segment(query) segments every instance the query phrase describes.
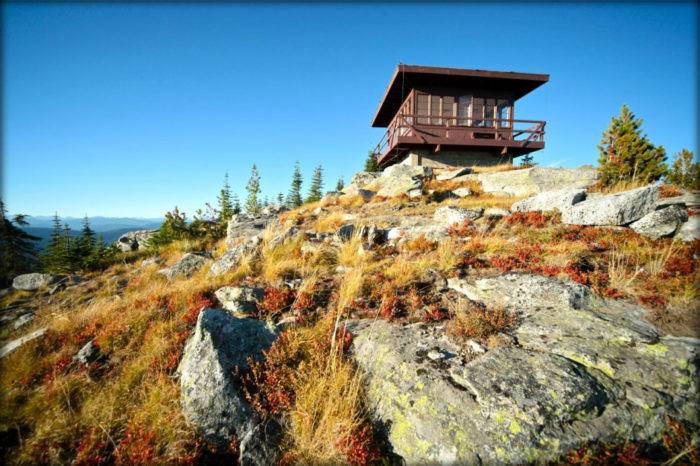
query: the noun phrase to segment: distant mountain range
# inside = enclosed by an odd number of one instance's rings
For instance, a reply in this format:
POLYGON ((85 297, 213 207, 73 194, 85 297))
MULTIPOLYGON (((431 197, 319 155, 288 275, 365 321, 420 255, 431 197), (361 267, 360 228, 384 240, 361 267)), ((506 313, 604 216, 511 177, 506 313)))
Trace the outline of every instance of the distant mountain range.
MULTIPOLYGON (((121 235, 130 231, 149 229, 155 229, 159 227, 163 220, 162 218, 135 218, 103 217, 89 217, 90 227, 99 235, 101 234, 107 243, 111 243, 117 240, 121 235)), ((29 234, 39 237, 41 239, 37 243, 38 248, 43 249, 46 245, 50 236, 52 229, 53 216, 28 216, 25 218, 29 225, 22 228, 29 234)), ((84 219, 73 217, 60 218, 62 224, 66 223, 70 226, 72 235, 77 236, 82 228, 84 219)))

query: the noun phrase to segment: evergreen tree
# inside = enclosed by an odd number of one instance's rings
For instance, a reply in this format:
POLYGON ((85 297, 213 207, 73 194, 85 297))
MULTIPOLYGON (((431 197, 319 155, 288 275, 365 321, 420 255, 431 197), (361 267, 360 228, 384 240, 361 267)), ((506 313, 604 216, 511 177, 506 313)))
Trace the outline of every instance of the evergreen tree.
POLYGON ((158 230, 149 240, 148 245, 155 248, 164 246, 176 240, 178 240, 190 238, 190 230, 187 224, 186 215, 176 207, 171 211, 166 213, 164 221, 161 225, 158 230))
POLYGON ((528 168, 533 167, 537 165, 537 162, 534 161, 534 156, 531 154, 527 154, 522 157, 522 158, 520 162, 520 166, 528 168))
POLYGON ((79 264, 79 268, 83 268, 86 263, 88 258, 92 253, 95 246, 95 232, 91 229, 87 215, 84 217, 83 226, 80 236, 74 241, 74 256, 79 264))
POLYGON ((41 238, 28 234, 19 227, 28 225, 23 214, 17 214, 11 221, 7 216, 4 203, 0 198, 0 287, 8 286, 11 282, 14 276, 34 270, 37 264, 37 252, 34 242, 41 238))
POLYGON ((313 173, 310 187, 306 202, 315 202, 320 200, 322 196, 323 183, 322 174, 322 166, 320 165, 315 168, 313 173))
POLYGON ((377 172, 381 171, 377 162, 377 160, 376 156, 373 151, 370 150, 368 153, 368 156, 365 163, 364 171, 369 172, 377 172))
POLYGON ((626 105, 622 105, 620 117, 613 117, 608 128, 603 134, 599 147, 599 162, 600 182, 602 186, 612 186, 621 182, 634 182, 649 183, 657 180, 664 176, 667 170, 665 149, 661 146, 655 147, 642 132, 641 127, 643 120, 635 117, 626 105))
POLYGON ((70 273, 72 267, 71 260, 70 241, 66 238, 65 231, 56 212, 52 221, 53 226, 51 235, 48 243, 41 258, 43 269, 48 272, 59 273, 70 273))
POLYGON ((282 206, 284 203, 284 197, 282 193, 278 193, 277 198, 277 202, 279 206, 282 206))
POLYGON ((238 194, 234 193, 232 197, 232 210, 233 214, 240 214, 241 212, 241 207, 239 198, 238 194))
POLYGON ((246 187, 248 194, 245 205, 245 211, 249 214, 255 214, 259 213, 261 207, 258 199, 258 195, 260 192, 260 177, 256 165, 253 164, 250 177, 246 187))
POLYGON ((219 216, 218 221, 223 224, 227 222, 231 217, 234 213, 234 205, 232 199, 228 178, 228 173, 226 173, 224 179, 224 184, 219 194, 218 198, 219 216))
POLYGON ((294 208, 299 207, 302 203, 301 192, 302 180, 302 176, 298 160, 295 164, 290 190, 290 191, 287 197, 287 206, 290 208, 294 208))
POLYGON ((89 256, 84 259, 84 268, 87 270, 100 270, 105 268, 113 262, 116 256, 118 251, 115 246, 112 245, 108 246, 105 242, 103 236, 100 234, 94 244, 94 246, 89 256))
POLYGON ((344 188, 344 181, 342 175, 337 181, 335 190, 339 192, 340 191, 344 188))
POLYGON ((263 200, 262 205, 263 206, 265 207, 269 206, 270 202, 269 203, 269 198, 266 194, 263 200))
POLYGON ((687 189, 700 189, 700 162, 694 161, 694 153, 687 149, 683 149, 674 155, 674 159, 667 176, 668 182, 687 189))

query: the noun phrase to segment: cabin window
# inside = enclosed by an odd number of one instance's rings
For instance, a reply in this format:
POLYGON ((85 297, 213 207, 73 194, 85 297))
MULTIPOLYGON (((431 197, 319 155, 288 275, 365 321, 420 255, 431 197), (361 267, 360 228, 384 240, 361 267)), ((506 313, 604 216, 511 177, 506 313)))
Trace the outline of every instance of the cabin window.
POLYGON ((497 110, 498 114, 498 118, 500 121, 500 128, 510 128, 510 122, 504 120, 511 119, 510 112, 510 108, 509 101, 504 99, 498 99, 497 110))
POLYGON ((417 119, 417 123, 422 124, 428 124, 429 122, 428 118, 420 118, 422 116, 429 116, 429 96, 425 94, 417 94, 416 99, 416 113, 419 117, 417 119))
POLYGON ((458 116, 457 124, 459 125, 466 126, 470 125, 469 117, 471 116, 470 111, 471 102, 472 98, 469 94, 465 96, 459 96, 457 106, 457 118, 458 116))
MULTIPOLYGON (((431 116, 441 116, 441 97, 439 96, 431 95, 430 113, 431 116)), ((442 119, 438 118, 431 118, 431 124, 436 125, 442 124, 442 119)))
POLYGON ((452 96, 442 96, 442 116, 445 117, 444 124, 449 125, 454 125, 455 122, 453 118, 450 118, 455 116, 454 114, 455 98, 452 96))
POLYGON ((472 103, 472 126, 484 126, 484 117, 485 103, 483 98, 474 97, 472 103))
POLYGON ((484 101, 486 106, 485 111, 485 126, 490 127, 496 126, 494 121, 497 117, 496 112, 496 99, 489 98, 484 101))

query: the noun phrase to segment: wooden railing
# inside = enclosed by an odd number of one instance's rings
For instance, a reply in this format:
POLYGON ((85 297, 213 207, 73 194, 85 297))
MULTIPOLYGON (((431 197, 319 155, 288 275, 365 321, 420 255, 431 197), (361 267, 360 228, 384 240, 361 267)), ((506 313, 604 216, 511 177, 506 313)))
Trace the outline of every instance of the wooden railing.
POLYGON ((544 142, 544 136, 545 122, 536 120, 503 119, 493 118, 476 119, 472 117, 432 116, 409 114, 399 114, 391 122, 386 132, 373 151, 376 155, 381 156, 401 142, 433 143, 479 145, 481 141, 504 141, 506 146, 510 142, 518 142, 523 146, 531 142, 544 142))

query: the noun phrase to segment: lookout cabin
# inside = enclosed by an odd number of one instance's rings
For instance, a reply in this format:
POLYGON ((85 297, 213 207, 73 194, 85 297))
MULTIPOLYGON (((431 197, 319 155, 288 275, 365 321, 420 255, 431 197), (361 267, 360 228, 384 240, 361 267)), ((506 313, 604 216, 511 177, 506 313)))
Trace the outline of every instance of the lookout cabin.
POLYGON ((515 119, 515 102, 548 81, 550 75, 540 74, 422 66, 400 64, 396 68, 372 121, 372 126, 388 129, 374 151, 381 168, 397 163, 438 168, 496 165, 513 162, 513 158, 544 148, 545 121, 515 119))

